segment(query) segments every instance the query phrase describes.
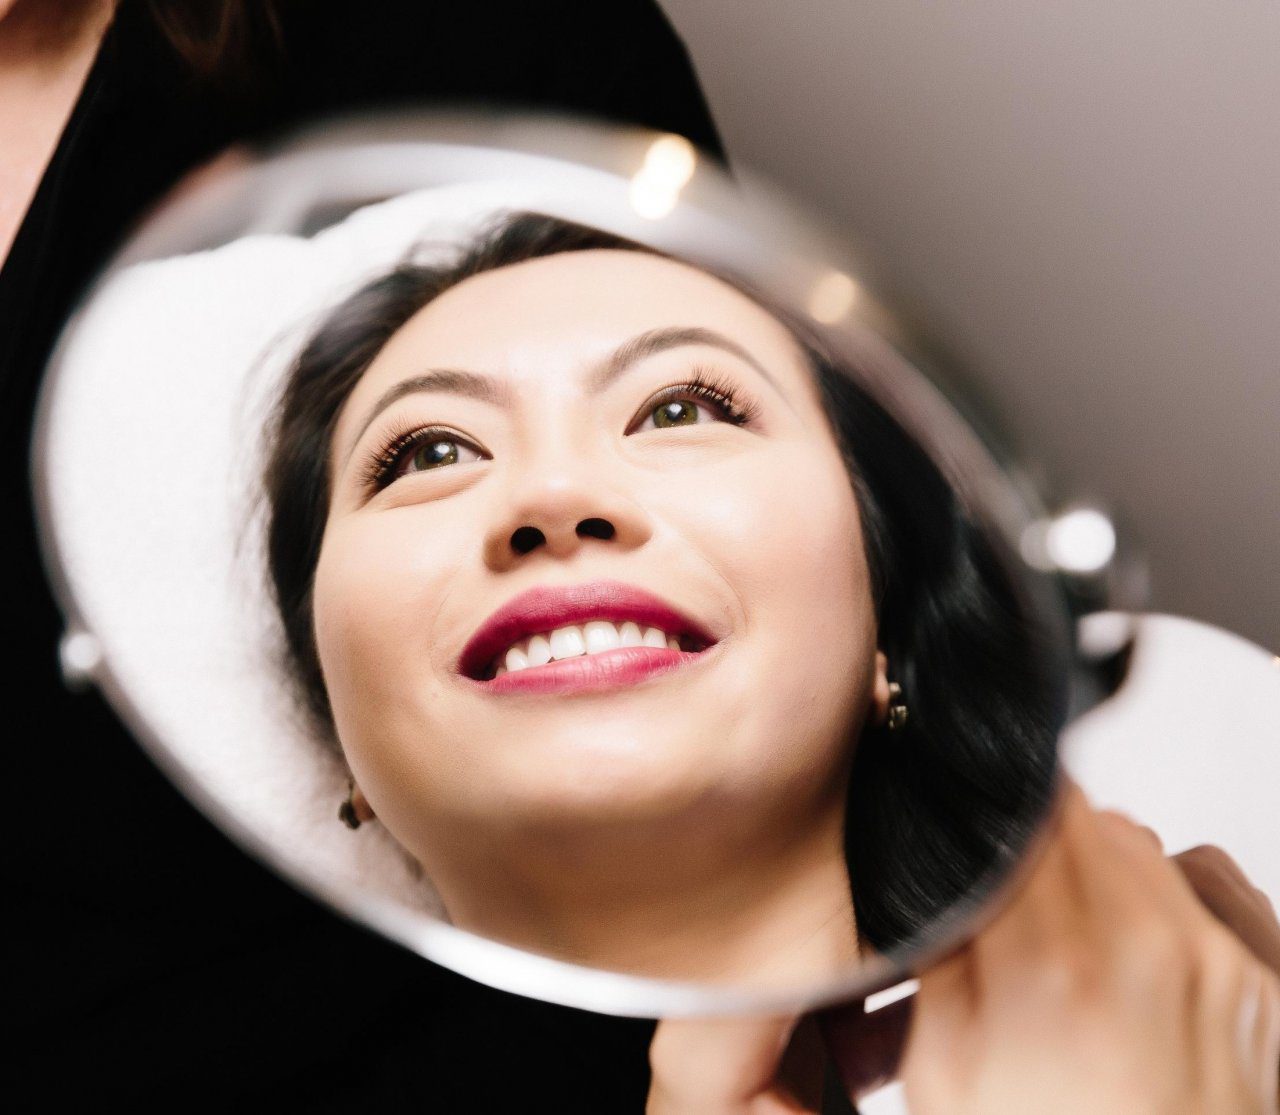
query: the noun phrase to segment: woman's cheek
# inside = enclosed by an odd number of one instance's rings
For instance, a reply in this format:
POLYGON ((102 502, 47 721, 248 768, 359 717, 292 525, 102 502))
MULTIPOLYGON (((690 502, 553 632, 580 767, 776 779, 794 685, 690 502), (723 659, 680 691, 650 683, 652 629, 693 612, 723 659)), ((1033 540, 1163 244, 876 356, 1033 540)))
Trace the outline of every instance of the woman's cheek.
POLYGON ((732 562, 736 586, 749 605, 773 604, 837 619, 847 626, 865 618, 861 599, 870 593, 856 500, 849 478, 838 455, 800 442, 781 442, 775 451, 747 460, 732 495, 720 501, 718 519, 725 527, 724 555, 732 562))
POLYGON ((431 585, 425 582, 423 565, 430 569, 429 557, 420 546, 394 532, 358 528, 355 524, 327 532, 316 571, 314 602, 316 640, 325 681, 340 729, 370 707, 376 707, 401 689, 403 679, 399 676, 427 643, 425 624, 430 612, 431 585))
POLYGON ((837 689, 847 690, 849 680, 866 679, 874 654, 877 633, 856 497, 840 456, 798 440, 778 443, 770 452, 742 456, 732 469, 717 469, 706 488, 690 485, 683 496, 690 523, 697 523, 698 545, 736 596, 750 636, 761 634, 760 646, 776 668, 775 679, 789 678, 791 687, 812 701, 823 678, 832 677, 837 689))

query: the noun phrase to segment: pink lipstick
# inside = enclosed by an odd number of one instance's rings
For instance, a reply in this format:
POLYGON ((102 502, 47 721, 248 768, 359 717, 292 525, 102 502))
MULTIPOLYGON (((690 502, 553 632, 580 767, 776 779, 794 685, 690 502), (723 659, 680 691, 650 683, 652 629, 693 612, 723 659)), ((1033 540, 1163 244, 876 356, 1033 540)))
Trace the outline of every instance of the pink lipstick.
POLYGON ((648 591, 616 581, 598 581, 572 586, 539 586, 520 594, 493 613, 472 636, 458 657, 457 671, 493 692, 559 692, 591 690, 632 684, 690 663, 719 641, 707 626, 648 591), (494 676, 500 659, 510 647, 535 634, 548 635, 557 628, 586 624, 594 619, 620 624, 631 621, 643 630, 656 627, 679 646, 624 646, 561 658, 494 676))

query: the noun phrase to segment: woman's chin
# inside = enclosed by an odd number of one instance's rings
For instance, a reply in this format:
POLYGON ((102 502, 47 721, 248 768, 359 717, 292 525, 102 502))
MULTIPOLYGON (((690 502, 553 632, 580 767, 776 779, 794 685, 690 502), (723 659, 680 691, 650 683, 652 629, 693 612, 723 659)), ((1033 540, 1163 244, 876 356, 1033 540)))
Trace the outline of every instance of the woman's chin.
POLYGON ((594 764, 583 764, 576 767, 562 767, 535 783, 526 782, 505 799, 505 816, 518 817, 523 825, 546 831, 565 829, 582 833, 589 830, 625 832, 628 828, 649 833, 656 826, 668 825, 696 810, 699 803, 709 801, 709 788, 701 779, 695 786, 671 779, 669 772, 630 769, 624 764, 614 764, 602 771, 594 764))

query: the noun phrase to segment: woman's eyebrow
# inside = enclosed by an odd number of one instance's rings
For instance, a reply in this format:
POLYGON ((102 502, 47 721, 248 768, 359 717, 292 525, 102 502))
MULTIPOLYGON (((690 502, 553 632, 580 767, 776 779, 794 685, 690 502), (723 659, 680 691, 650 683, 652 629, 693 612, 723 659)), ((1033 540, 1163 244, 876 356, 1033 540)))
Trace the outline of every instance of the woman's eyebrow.
MULTIPOLYGON (((595 394, 603 391, 618 378, 646 358, 669 349, 692 345, 717 347, 741 359, 767 380, 785 400, 785 395, 772 375, 741 345, 716 331, 702 327, 663 327, 644 332, 624 342, 598 366, 587 382, 588 393, 595 394)), ((379 414, 394 403, 407 395, 426 392, 450 393, 472 398, 508 409, 513 406, 513 394, 509 382, 479 373, 455 369, 435 369, 398 382, 387 390, 370 409, 352 442, 347 457, 379 414)))
POLYGON ((665 327, 643 332, 620 345, 600 367, 588 382, 588 389, 591 393, 602 391, 622 374, 647 357, 668 349, 690 345, 701 345, 719 348, 739 358, 752 367, 781 394, 781 389, 770 373, 742 346, 719 332, 703 327, 665 327))

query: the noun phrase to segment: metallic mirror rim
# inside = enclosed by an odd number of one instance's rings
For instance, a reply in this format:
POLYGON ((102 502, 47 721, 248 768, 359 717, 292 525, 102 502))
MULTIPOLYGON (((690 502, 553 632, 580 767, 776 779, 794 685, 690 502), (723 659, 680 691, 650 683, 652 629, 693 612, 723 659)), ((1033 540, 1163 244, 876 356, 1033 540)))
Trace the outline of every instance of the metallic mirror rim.
POLYGON ((692 165, 682 165, 678 138, 547 115, 448 112, 341 118, 252 153, 236 148, 180 184, 114 259, 67 323, 50 363, 40 396, 30 464, 45 564, 68 625, 62 657, 68 684, 93 684, 101 691, 166 775, 231 837, 303 891, 322 896, 345 915, 470 978, 501 989, 573 1007, 636 1017, 747 1013, 823 1005, 875 992, 907 979, 913 969, 950 950, 996 911, 1038 857, 1039 831, 1015 863, 1001 863, 995 878, 952 907, 926 937, 912 941, 908 960, 882 955, 845 977, 776 992, 654 980, 594 969, 527 953, 410 912, 388 901, 338 889, 286 859, 214 799, 149 725, 122 686, 77 604, 77 592, 66 576, 43 464, 50 451, 47 434, 69 338, 96 290, 120 270, 140 262, 213 248, 249 233, 313 233, 362 206, 420 188, 518 174, 554 181, 568 169, 636 182, 647 174, 672 196, 665 214, 587 205, 562 214, 703 262, 730 265, 767 277, 763 286, 788 304, 799 304, 832 274, 845 277, 858 293, 834 320, 818 320, 873 373, 869 388, 933 454, 976 515, 1003 541, 1006 559, 1051 631, 1053 649, 1072 695, 1072 718, 1109 694, 1089 680, 1087 659, 1075 645, 1074 624, 1081 597, 1066 590, 1060 570, 1032 567, 1019 554, 1019 539, 1049 517, 1031 489, 1004 474, 972 428, 901 351, 906 342, 891 315, 863 282, 862 264, 837 254, 841 239, 790 209, 770 187, 735 167, 734 180, 692 153, 692 165), (664 144, 674 185, 663 185, 652 154, 664 144))

